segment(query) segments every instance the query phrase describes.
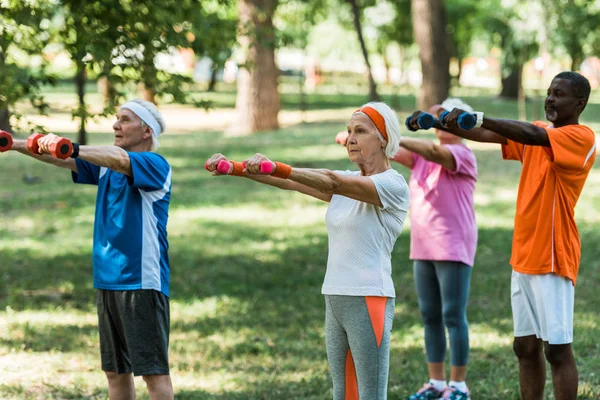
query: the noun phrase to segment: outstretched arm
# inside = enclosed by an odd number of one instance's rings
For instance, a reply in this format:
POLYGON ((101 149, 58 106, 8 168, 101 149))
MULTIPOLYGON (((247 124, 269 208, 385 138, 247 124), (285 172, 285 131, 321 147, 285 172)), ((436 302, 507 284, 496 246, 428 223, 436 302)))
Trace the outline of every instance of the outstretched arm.
POLYGON ((70 158, 65 160, 55 158, 50 155, 43 154, 34 154, 30 152, 27 148, 27 141, 15 139, 13 142, 12 150, 16 151, 20 153, 31 157, 38 160, 61 168, 65 168, 77 172, 77 168, 75 160, 70 158))
MULTIPOLYGON (((316 190, 331 199, 332 195, 340 195, 378 206, 383 207, 382 203, 374 183, 368 176, 351 176, 341 175, 329 170, 323 169, 293 168, 287 179, 316 190)), ((248 174, 260 174, 260 166, 262 162, 272 162, 261 154, 257 154, 246 161, 246 169, 248 174)))
MULTIPOLYGON (((285 190, 296 191, 316 198, 323 201, 328 202, 330 201, 332 196, 323 193, 315 189, 288 179, 282 179, 266 175, 257 175, 247 174, 243 176, 259 183, 265 184, 285 190)), ((212 172, 213 176, 223 175, 217 171, 217 166, 221 160, 228 160, 223 154, 216 154, 207 160, 205 167, 208 170, 212 172)))
MULTIPOLYGON (((403 137, 400 144, 403 148, 420 155, 427 160, 440 164, 445 168, 451 171, 455 171, 457 167, 455 159, 451 152, 447 147, 439 145, 433 142, 415 138, 403 137)), ((412 155, 411 157, 411 165, 412 163, 412 155)), ((394 159, 396 159, 395 155, 394 159)))
POLYGON ((507 144, 508 142, 506 138, 493 131, 483 128, 474 128, 469 130, 465 130, 458 127, 459 126, 453 127, 446 126, 441 124, 439 120, 436 120, 434 124, 435 128, 449 132, 457 136, 470 140, 478 142, 487 143, 492 143, 507 144))
POLYGON ((441 128, 462 137, 465 137, 472 140, 477 140, 473 137, 479 137, 490 138, 493 140, 478 140, 480 141, 493 141, 505 144, 507 143, 506 139, 523 144, 530 145, 550 147, 550 141, 546 130, 531 123, 511 120, 488 118, 484 117, 482 122, 482 127, 473 129, 466 131, 458 128, 458 116, 466 111, 458 109, 454 109, 446 117, 445 126, 443 126, 437 121, 441 128), (504 139, 504 141, 498 141, 498 137, 504 139))
MULTIPOLYGON (((109 169, 129 176, 133 176, 130 159, 128 153, 124 150, 116 146, 79 146, 79 158, 101 167, 105 167, 109 169)), ((49 134, 38 140, 39 149, 40 153, 50 154, 50 145, 58 136, 49 134)), ((75 165, 72 170, 77 172, 77 168, 74 159, 67 159, 75 165)))
POLYGON ((285 190, 290 190, 299 192, 316 198, 323 201, 327 202, 331 201, 332 196, 313 188, 294 181, 289 179, 282 179, 274 177, 267 175, 255 175, 247 174, 246 177, 247 178, 257 182, 265 184, 285 190))

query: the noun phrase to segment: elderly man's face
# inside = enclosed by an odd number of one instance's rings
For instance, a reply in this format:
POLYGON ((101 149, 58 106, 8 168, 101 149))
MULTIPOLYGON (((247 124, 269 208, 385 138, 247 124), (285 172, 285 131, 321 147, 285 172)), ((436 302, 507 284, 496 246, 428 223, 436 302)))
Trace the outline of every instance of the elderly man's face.
POLYGON ((145 140, 151 139, 152 135, 150 129, 144 124, 138 116, 128 109, 122 109, 116 114, 117 119, 113 126, 115 139, 113 144, 126 150, 131 150, 142 143, 145 140))

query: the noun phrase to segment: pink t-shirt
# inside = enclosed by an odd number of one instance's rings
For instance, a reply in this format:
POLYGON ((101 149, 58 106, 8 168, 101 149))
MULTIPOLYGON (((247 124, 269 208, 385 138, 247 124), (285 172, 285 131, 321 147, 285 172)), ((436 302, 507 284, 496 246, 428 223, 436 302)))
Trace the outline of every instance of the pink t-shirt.
POLYGON ((477 164, 475 156, 469 148, 462 144, 445 145, 454 156, 457 167, 456 171, 451 171, 436 163, 428 161, 413 152, 413 166, 409 184, 410 192, 410 223, 411 243, 410 260, 459 261, 473 267, 478 235, 474 210, 474 191, 477 178, 477 164))

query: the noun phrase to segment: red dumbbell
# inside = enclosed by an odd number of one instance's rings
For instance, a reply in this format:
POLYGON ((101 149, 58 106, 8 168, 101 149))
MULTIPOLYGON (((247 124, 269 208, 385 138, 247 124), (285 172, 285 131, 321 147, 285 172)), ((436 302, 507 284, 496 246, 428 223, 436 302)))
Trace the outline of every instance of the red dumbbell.
POLYGON ((27 141, 26 146, 30 153, 37 155, 39 155, 39 152, 38 139, 42 138, 45 135, 38 133, 33 133, 28 137, 27 141))
MULTIPOLYGON (((70 157, 73 152, 73 147, 72 143, 69 139, 61 137, 57 137, 50 145, 50 151, 52 156, 56 158, 62 159, 66 159, 70 157)), ((27 142, 27 147, 29 151, 33 154, 39 155, 39 149, 38 140, 45 136, 39 133, 34 133, 28 137, 27 142)))
POLYGON ((0 152, 5 152, 11 149, 13 144, 13 142, 12 135, 5 131, 0 130, 0 152))

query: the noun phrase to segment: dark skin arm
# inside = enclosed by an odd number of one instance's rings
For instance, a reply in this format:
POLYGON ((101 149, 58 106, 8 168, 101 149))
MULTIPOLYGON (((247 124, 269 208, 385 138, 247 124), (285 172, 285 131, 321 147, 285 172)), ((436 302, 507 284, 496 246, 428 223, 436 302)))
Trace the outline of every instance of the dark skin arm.
POLYGON ((550 141, 546 130, 530 123, 512 120, 498 119, 484 117, 482 127, 472 129, 468 131, 458 128, 458 116, 466 111, 455 109, 450 112, 446 118, 446 125, 442 126, 440 122, 436 120, 436 127, 439 123, 440 127, 458 136, 473 140, 484 142, 492 142, 506 144, 508 139, 521 144, 529 145, 551 147, 550 141))

